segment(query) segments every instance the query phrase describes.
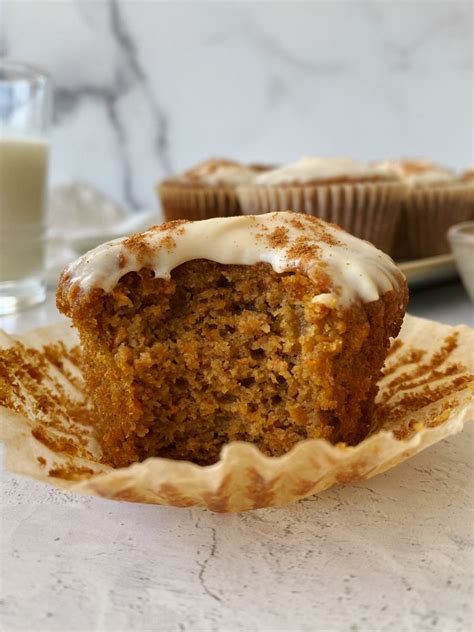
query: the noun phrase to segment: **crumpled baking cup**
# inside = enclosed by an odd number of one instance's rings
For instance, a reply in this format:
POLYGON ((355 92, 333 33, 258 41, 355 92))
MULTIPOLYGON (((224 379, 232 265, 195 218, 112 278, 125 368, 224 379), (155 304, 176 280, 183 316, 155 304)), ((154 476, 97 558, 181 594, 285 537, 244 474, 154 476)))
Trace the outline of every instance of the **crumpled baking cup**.
POLYGON ((369 241, 385 252, 391 254, 402 201, 406 192, 406 186, 400 183, 382 182, 359 183, 349 181, 338 184, 317 184, 274 186, 253 186, 249 185, 236 187, 243 215, 260 214, 270 212, 291 210, 297 212, 305 213, 336 224, 356 236, 369 241))
POLYGON ((409 189, 402 202, 400 217, 395 234, 394 257, 398 259, 413 259, 429 257, 450 252, 447 240, 447 231, 453 225, 474 218, 474 187, 467 184, 458 184, 440 186, 426 186, 409 189))
POLYGON ((240 215, 240 207, 235 188, 223 186, 195 186, 188 184, 181 186, 166 182, 156 185, 157 198, 161 203, 166 221, 181 219, 194 220, 200 220, 215 217, 223 217, 240 215))
POLYGON ((253 445, 241 442, 231 443, 223 448, 219 462, 205 467, 183 461, 155 458, 121 469, 114 469, 100 463, 100 450, 94 440, 91 413, 85 402, 76 335, 67 324, 54 325, 13 338, 0 331, 0 437, 6 445, 6 468, 13 472, 23 474, 63 489, 118 500, 186 507, 201 506, 217 512, 235 512, 284 504, 309 496, 333 486, 369 478, 385 471, 449 435, 459 432, 467 420, 474 420, 474 331, 465 326, 452 327, 406 315, 400 337, 393 343, 381 382, 372 429, 368 437, 356 446, 333 445, 325 440, 304 440, 283 457, 266 457, 253 445))

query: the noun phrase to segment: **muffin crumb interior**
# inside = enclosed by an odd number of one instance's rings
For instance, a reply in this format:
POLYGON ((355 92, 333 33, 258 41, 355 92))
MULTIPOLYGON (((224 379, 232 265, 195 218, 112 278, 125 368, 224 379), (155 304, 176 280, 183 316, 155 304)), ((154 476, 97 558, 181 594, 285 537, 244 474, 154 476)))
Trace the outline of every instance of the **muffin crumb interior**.
POLYGON ((269 264, 261 263, 254 266, 224 265, 205 260, 193 260, 174 269, 170 280, 155 278, 152 271, 146 268, 126 274, 110 294, 96 288, 74 316, 84 350, 86 377, 97 411, 99 437, 106 461, 118 467, 153 456, 190 460, 203 465, 217 462, 222 445, 237 440, 252 442, 268 455, 283 455, 301 439, 322 437, 332 441, 357 442, 369 429, 369 417, 378 378, 388 344, 387 323, 398 321, 399 305, 395 295, 392 302, 355 305, 341 313, 313 301, 314 296, 327 290, 324 274, 320 283, 298 272, 276 273, 269 264))

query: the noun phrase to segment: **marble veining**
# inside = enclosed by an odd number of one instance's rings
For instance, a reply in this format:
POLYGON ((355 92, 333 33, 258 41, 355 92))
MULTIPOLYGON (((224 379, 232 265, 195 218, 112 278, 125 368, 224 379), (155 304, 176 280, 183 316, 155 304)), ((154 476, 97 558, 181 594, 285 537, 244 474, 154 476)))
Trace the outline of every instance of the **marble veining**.
MULTIPOLYGON (((135 44, 122 17, 120 7, 116 0, 109 0, 108 5, 108 18, 110 30, 118 49, 120 58, 120 67, 111 85, 99 86, 84 84, 71 88, 59 86, 55 92, 55 122, 60 123, 63 116, 73 115, 75 109, 81 107, 82 99, 93 99, 99 101, 105 109, 110 124, 114 131, 120 149, 117 158, 121 166, 123 195, 124 201, 132 210, 144 205, 139 193, 134 190, 131 159, 127 147, 127 131, 117 106, 118 100, 134 86, 138 88, 152 115, 154 126, 150 133, 154 140, 158 161, 164 173, 170 173, 171 167, 168 153, 168 123, 166 114, 150 92, 146 75, 139 61, 135 44)), ((78 5, 79 12, 83 12, 83 5, 78 5)))
POLYGON ((3 1, 0 37, 0 54, 33 62, 49 71, 55 84, 56 96, 53 133, 52 183, 87 180, 133 210, 156 207, 153 185, 160 178, 209 156, 229 155, 245 161, 290 162, 305 154, 349 155, 361 159, 377 159, 405 154, 426 155, 459 169, 472 161, 472 69, 473 5, 469 2, 412 3, 365 0, 358 2, 132 2, 126 0, 35 2, 3 1))

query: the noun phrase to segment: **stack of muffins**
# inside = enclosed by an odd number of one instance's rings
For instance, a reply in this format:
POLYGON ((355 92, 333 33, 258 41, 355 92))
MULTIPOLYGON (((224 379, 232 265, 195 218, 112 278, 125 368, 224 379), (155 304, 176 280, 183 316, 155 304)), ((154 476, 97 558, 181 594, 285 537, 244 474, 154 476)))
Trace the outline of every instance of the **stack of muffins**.
POLYGON ((474 218, 474 169, 470 169, 460 176, 428 160, 389 160, 368 164, 345 158, 304 157, 294 163, 283 166, 255 164, 246 165, 228 159, 213 159, 203 162, 182 174, 163 181, 156 187, 166 220, 185 219, 193 220, 213 217, 255 214, 289 210, 306 213, 337 224, 358 237, 371 241, 375 246, 401 260, 433 256, 449 252, 445 234, 451 225, 474 218))

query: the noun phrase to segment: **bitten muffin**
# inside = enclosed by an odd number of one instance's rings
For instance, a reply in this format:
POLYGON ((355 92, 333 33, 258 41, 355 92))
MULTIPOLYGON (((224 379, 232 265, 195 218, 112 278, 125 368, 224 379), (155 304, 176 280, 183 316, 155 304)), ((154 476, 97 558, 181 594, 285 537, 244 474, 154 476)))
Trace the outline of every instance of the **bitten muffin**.
POLYGON ((237 190, 243 214, 263 213, 291 209, 298 212, 306 213, 337 224, 357 237, 371 241, 374 245, 388 253, 391 253, 394 236, 404 189, 397 176, 383 172, 372 166, 346 158, 303 157, 295 163, 271 170, 257 176, 252 183, 240 185, 237 190))
POLYGON ((154 456, 188 460, 201 464, 215 463, 224 444, 238 440, 251 442, 267 455, 281 456, 302 439, 318 438, 355 444, 368 434, 377 384, 391 339, 399 333, 407 301, 406 280, 390 258, 376 248, 315 217, 286 212, 252 216, 213 219, 196 222, 174 221, 122 240, 106 243, 75 261, 63 272, 57 294, 58 309, 72 318, 81 338, 85 377, 96 413, 96 427, 105 462, 119 467, 154 456))
POLYGON ((374 164, 377 168, 391 174, 397 175, 407 186, 405 196, 403 200, 395 237, 394 250, 395 259, 406 260, 433 256, 450 252, 447 240, 447 232, 450 226, 469 219, 472 213, 473 195, 468 183, 462 181, 452 170, 425 159, 383 160, 374 164))
POLYGON ((240 207, 235 188, 239 185, 250 183, 260 173, 268 169, 266 165, 244 165, 236 161, 225 159, 209 159, 199 164, 180 175, 167 178, 157 185, 156 190, 166 220, 185 219, 195 220, 213 217, 240 215, 240 207))

